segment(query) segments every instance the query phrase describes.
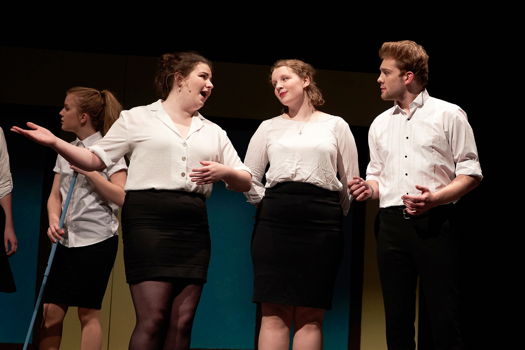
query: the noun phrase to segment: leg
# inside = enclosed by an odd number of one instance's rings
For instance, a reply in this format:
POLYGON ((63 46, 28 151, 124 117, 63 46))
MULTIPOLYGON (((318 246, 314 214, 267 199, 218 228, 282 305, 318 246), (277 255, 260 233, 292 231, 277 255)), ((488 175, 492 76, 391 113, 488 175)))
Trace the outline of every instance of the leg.
POLYGON ((81 350, 101 350, 102 346, 102 328, 100 318, 100 310, 94 309, 84 308, 78 307, 78 314, 81 325, 81 350))
POLYGON ((258 342, 258 350, 288 350, 289 345, 290 329, 293 317, 293 306, 267 303, 262 303, 261 308, 262 315, 261 326, 258 342))
POLYGON ((294 317, 295 321, 295 332, 293 340, 293 350, 322 350, 322 325, 325 309, 302 307, 295 307, 294 317))
POLYGON ((145 281, 130 285, 130 289, 136 315, 136 324, 131 337, 129 346, 129 350, 160 349, 163 347, 172 301, 172 292, 173 288, 172 283, 161 281, 145 281))
POLYGON ((416 301, 417 271, 411 255, 411 243, 414 239, 414 231, 409 221, 404 219, 402 215, 380 212, 377 236, 377 253, 379 272, 384 302, 386 326, 386 337, 389 350, 415 350, 415 313, 416 301))
POLYGON ((62 305, 49 303, 45 303, 43 309, 43 318, 39 336, 40 339, 39 344, 39 349, 46 350, 58 350, 60 346, 64 319, 68 308, 66 305, 62 305))
POLYGON ((174 289, 176 290, 183 289, 175 297, 172 306, 169 327, 167 331, 166 339, 164 345, 164 349, 169 350, 186 350, 190 348, 192 326, 195 314, 200 298, 203 286, 202 284, 188 284, 174 289))
POLYGON ((426 234, 419 242, 417 260, 421 278, 420 277, 421 296, 426 308, 434 346, 435 350, 446 349, 463 349, 463 344, 459 322, 459 240, 454 229, 453 214, 443 210, 437 210, 421 221, 420 227, 426 234))

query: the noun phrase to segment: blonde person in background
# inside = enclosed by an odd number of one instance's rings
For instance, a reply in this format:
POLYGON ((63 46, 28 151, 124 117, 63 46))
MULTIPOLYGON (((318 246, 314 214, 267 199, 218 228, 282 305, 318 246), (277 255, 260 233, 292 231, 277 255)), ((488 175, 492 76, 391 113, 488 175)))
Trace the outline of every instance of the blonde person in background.
MULTIPOLYGON (((61 341, 64 318, 70 305, 78 307, 78 315, 81 326, 81 350, 102 348, 101 305, 116 256, 118 241, 117 233, 118 227, 117 213, 124 200, 124 185, 126 181, 126 165, 124 159, 120 159, 109 168, 99 171, 85 171, 68 163, 63 157, 59 155, 54 169, 55 175, 47 205, 49 224, 47 235, 52 242, 58 244, 43 298, 43 319, 39 334, 39 349, 46 350, 59 349, 61 341), (63 229, 59 228, 59 220, 74 171, 79 173, 65 218, 63 229)), ((83 87, 73 87, 67 91, 63 108, 60 112, 61 130, 74 133, 77 138, 71 144, 78 147, 89 147, 101 139, 103 135, 118 117, 122 106, 110 91, 83 87)))

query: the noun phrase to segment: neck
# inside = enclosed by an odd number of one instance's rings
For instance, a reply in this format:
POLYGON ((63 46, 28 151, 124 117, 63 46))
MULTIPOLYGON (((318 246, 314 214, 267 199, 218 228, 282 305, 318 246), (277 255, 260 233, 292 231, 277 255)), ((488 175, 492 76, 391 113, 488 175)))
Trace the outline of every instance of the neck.
POLYGON ((88 137, 96 133, 97 132, 94 128, 90 127, 85 127, 87 128, 82 128, 78 131, 75 133, 78 139, 83 140, 88 137))
POLYGON ((181 97, 173 94, 170 94, 166 100, 162 102, 163 106, 165 110, 171 118, 183 120, 191 119, 194 114, 195 114, 196 110, 194 110, 185 105, 181 97))
POLYGON ((305 100, 301 105, 296 107, 288 106, 288 112, 287 114, 288 118, 299 121, 307 121, 311 119, 316 110, 309 102, 308 100, 305 100))
POLYGON ((420 92, 415 93, 417 92, 406 91, 403 96, 399 99, 396 100, 396 102, 403 110, 408 111, 409 111, 409 107, 410 105, 415 99, 419 94, 420 92))

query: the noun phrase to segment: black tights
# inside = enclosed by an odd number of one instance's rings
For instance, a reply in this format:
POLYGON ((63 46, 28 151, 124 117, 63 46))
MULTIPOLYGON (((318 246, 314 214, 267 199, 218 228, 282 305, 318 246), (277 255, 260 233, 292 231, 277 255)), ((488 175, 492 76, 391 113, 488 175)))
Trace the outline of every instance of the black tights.
POLYGON ((130 285, 131 293, 136 314, 136 324, 130 340, 129 350, 186 350, 190 347, 192 324, 202 290, 202 284, 190 284, 195 282, 173 280, 175 281, 146 281, 130 285))

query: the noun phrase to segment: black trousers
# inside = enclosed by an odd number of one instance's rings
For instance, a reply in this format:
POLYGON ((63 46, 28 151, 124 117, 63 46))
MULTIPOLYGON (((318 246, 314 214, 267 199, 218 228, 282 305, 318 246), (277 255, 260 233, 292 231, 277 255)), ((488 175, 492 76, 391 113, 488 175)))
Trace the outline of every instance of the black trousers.
POLYGON ((463 349, 462 339, 459 324, 459 236, 455 229, 456 223, 454 206, 452 204, 434 208, 420 216, 408 216, 403 214, 403 207, 381 208, 376 221, 377 255, 385 309, 387 344, 389 350, 415 350, 415 329, 416 291, 418 276, 420 285, 420 296, 426 309, 434 349, 463 349))

